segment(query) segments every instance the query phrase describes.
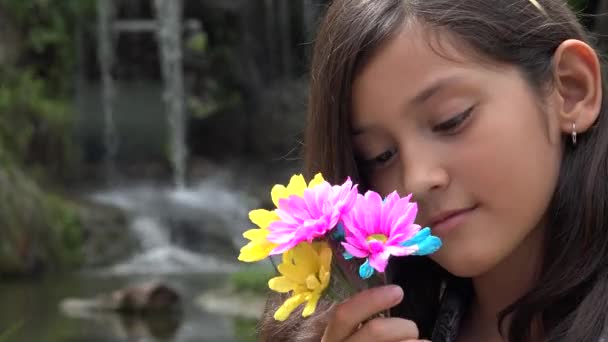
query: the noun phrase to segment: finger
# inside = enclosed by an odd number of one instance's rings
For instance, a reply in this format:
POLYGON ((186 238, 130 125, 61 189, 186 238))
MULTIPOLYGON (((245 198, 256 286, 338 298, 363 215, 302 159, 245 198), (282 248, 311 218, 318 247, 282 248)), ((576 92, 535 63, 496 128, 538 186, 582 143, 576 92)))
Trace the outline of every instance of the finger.
POLYGON ((399 341, 404 340, 417 341, 419 334, 418 328, 414 322, 400 318, 376 318, 364 324, 363 327, 354 334, 348 339, 348 342, 364 342, 368 341, 387 342, 399 341))
POLYGON ((370 289, 359 292, 344 302, 336 306, 321 342, 329 342, 342 341, 352 334, 356 329, 357 325, 375 314, 388 309, 399 303, 403 297, 403 291, 399 286, 393 285, 389 285, 370 289))

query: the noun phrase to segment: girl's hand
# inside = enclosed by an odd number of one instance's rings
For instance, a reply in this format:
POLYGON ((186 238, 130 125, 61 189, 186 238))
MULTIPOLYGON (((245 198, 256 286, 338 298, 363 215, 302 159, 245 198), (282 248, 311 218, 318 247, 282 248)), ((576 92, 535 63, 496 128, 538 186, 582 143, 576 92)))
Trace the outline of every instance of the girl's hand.
POLYGON ((365 322, 369 317, 389 309, 402 301, 403 297, 403 291, 399 286, 389 285, 365 290, 357 294, 335 307, 323 336, 321 342, 397 342, 406 341, 411 342, 418 341, 419 333, 416 324, 412 321, 400 318, 376 318, 365 322))

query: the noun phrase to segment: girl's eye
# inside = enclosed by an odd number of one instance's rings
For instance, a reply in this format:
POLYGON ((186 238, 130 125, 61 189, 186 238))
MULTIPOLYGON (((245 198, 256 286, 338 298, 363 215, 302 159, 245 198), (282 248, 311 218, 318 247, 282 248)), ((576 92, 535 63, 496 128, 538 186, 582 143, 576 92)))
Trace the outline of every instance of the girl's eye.
POLYGON ((365 160, 364 163, 367 167, 376 168, 381 167, 390 161, 396 153, 396 149, 391 149, 386 151, 371 159, 365 160))
POLYGON ((464 112, 454 116, 451 118, 433 127, 431 131, 441 133, 452 134, 457 133, 458 128, 460 128, 465 121, 469 118, 474 108, 474 105, 464 112))

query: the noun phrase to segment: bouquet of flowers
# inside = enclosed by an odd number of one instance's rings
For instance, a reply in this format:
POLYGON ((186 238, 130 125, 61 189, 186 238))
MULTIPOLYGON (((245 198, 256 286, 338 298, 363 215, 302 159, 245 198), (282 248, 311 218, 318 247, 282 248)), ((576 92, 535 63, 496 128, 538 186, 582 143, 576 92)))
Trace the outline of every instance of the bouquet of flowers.
POLYGON ((377 192, 368 191, 363 195, 358 193, 358 186, 348 179, 342 185, 330 185, 320 173, 307 184, 302 175, 294 175, 287 186, 276 185, 272 188, 271 196, 276 209, 272 210, 257 209, 250 212, 248 217, 258 227, 247 231, 242 236, 251 241, 240 250, 239 260, 245 262, 256 262, 273 255, 282 255, 282 261, 277 268, 280 275, 269 280, 268 285, 274 291, 291 294, 274 315, 275 320, 285 320, 298 306, 305 304, 302 316, 307 317, 313 314, 321 296, 327 296, 333 300, 340 301, 365 288, 386 283, 385 271, 390 256, 428 255, 435 252, 441 245, 440 239, 432 235, 429 228, 422 228, 414 223, 417 213, 417 204, 411 201, 411 195, 401 198, 395 191, 383 199, 377 192))

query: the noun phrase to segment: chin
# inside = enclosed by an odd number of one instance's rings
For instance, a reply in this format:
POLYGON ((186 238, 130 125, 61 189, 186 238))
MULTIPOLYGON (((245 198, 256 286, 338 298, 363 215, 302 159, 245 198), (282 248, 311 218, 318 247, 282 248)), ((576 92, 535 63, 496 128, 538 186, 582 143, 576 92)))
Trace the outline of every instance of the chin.
POLYGON ((432 259, 452 275, 463 278, 474 278, 484 274, 494 268, 498 262, 498 259, 484 253, 476 253, 460 249, 452 251, 448 249, 441 249, 430 257, 432 259))

